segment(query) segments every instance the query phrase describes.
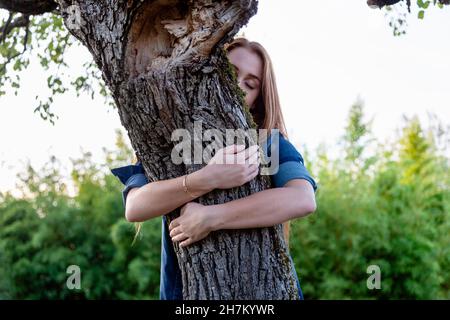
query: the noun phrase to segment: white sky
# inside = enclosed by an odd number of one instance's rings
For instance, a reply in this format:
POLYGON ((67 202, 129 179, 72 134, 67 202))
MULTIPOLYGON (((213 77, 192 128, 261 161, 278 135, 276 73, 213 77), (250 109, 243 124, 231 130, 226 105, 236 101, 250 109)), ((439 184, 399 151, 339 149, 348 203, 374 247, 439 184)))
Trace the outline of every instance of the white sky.
MULTIPOLYGON (((317 1, 295 0, 260 0, 258 13, 243 30, 248 38, 262 43, 268 51, 274 63, 283 110, 291 140, 303 154, 303 145, 312 151, 321 141, 332 146, 342 133, 350 106, 359 96, 364 100, 367 119, 375 116, 373 129, 380 141, 394 136, 395 129, 401 125, 402 114, 410 116, 417 114, 426 125, 428 112, 433 112, 448 126, 450 119, 450 8, 428 10, 424 20, 417 20, 415 11, 410 17, 406 36, 394 37, 383 12, 368 8, 365 0, 349 0, 343 1, 329 0, 317 1)), ((67 174, 70 167, 70 158, 80 158, 81 149, 92 152, 94 161, 103 161, 103 147, 114 150, 115 128, 122 128, 117 112, 104 104, 104 99, 99 97, 93 100, 86 96, 76 97, 70 93, 56 99, 52 109, 59 117, 54 127, 32 112, 37 105, 35 96, 46 91, 46 75, 38 66, 32 66, 22 76, 22 86, 17 97, 11 92, 0 99, 0 191, 13 190, 16 182, 16 173, 23 170, 28 158, 37 170, 54 154, 67 168, 67 174)), ((67 62, 74 67, 68 71, 74 74, 81 74, 81 65, 89 56, 85 49, 72 51, 67 62)))

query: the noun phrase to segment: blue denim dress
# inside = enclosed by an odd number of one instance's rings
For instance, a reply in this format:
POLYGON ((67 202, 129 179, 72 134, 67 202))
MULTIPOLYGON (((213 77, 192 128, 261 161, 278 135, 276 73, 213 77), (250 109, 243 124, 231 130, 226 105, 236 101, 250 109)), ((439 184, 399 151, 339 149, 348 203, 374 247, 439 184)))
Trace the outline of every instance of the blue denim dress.
MULTIPOLYGON (((273 151, 278 152, 279 158, 278 170, 271 176, 274 187, 282 187, 289 181, 293 179, 304 179, 310 182, 316 193, 318 187, 315 181, 311 176, 305 166, 303 158, 293 145, 281 134, 271 134, 263 146, 264 154, 269 157, 273 151)), ((177 258, 169 232, 167 218, 163 215, 162 222, 161 266, 160 279, 160 300, 182 300, 182 280, 177 258)), ((124 208, 126 204, 126 198, 129 190, 135 187, 141 187, 148 183, 142 164, 138 162, 134 165, 129 165, 122 167, 111 169, 111 172, 120 179, 125 186, 122 192, 122 196, 124 208)), ((294 272, 297 283, 300 300, 304 299, 299 280, 296 272, 294 272)), ((294 263, 289 253, 289 259, 295 271, 294 263)))

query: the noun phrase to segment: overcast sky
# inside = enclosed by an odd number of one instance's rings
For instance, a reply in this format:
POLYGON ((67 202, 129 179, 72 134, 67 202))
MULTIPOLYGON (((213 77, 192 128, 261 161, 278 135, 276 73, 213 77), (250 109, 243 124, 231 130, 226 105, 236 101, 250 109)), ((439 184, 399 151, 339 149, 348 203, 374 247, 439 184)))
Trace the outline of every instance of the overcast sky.
MULTIPOLYGON (((313 150, 321 142, 332 145, 342 133, 350 106, 359 97, 364 100, 367 119, 375 117, 373 130, 380 141, 393 136, 395 129, 402 124, 402 115, 410 116, 417 114, 426 125, 428 112, 433 112, 447 125, 450 121, 450 8, 428 10, 424 20, 417 20, 415 11, 410 18, 406 36, 394 37, 383 12, 368 8, 365 0, 349 0, 343 1, 329 0, 317 1, 295 0, 260 0, 258 13, 243 30, 248 38, 260 42, 267 49, 274 63, 282 107, 290 138, 302 154, 304 147, 313 150)), ((114 149, 115 129, 122 128, 117 112, 104 104, 103 97, 92 100, 86 96, 77 97, 69 93, 56 99, 52 109, 59 117, 54 127, 32 112, 37 104, 34 96, 46 91, 46 75, 35 62, 23 75, 22 87, 17 97, 11 92, 0 99, 0 191, 13 190, 16 182, 16 172, 22 171, 28 158, 35 168, 39 168, 54 154, 70 170, 70 158, 79 158, 82 150, 93 152, 93 160, 101 162, 103 158, 102 148, 114 149)), ((77 49, 70 52, 68 59, 72 74, 81 74, 82 63, 90 57, 85 49, 77 49)))

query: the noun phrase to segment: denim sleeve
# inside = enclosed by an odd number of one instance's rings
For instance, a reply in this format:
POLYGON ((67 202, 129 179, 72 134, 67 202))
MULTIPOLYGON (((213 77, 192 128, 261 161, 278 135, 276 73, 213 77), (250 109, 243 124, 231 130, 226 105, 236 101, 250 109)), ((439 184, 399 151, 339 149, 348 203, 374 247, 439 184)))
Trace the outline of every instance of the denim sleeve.
POLYGON ((137 187, 141 187, 149 182, 145 174, 143 167, 140 162, 134 165, 130 165, 112 169, 111 170, 112 173, 119 178, 119 179, 125 186, 122 192, 122 197, 124 208, 126 207, 126 200, 128 193, 132 188, 137 187))
POLYGON ((279 165, 278 172, 272 176, 275 187, 282 187, 289 181, 295 179, 304 179, 310 182, 315 192, 317 191, 317 185, 315 181, 311 176, 308 171, 302 163, 297 161, 288 161, 279 165))
POLYGON ((295 179, 304 179, 310 182, 313 188, 314 192, 316 192, 318 187, 316 182, 311 176, 309 172, 304 165, 304 161, 302 156, 292 144, 280 134, 279 143, 279 168, 276 174, 271 177, 275 187, 282 187, 289 181, 295 179))
POLYGON ((137 187, 141 187, 147 184, 148 182, 147 178, 146 178, 145 174, 136 174, 132 176, 131 176, 127 182, 122 192, 122 197, 124 208, 126 207, 126 199, 129 191, 133 188, 137 187))

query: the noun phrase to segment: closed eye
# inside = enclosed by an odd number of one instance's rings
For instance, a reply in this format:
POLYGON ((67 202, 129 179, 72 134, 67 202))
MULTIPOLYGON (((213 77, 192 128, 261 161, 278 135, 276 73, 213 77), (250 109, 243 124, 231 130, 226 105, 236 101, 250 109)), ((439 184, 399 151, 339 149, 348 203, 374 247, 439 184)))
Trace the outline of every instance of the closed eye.
POLYGON ((247 83, 245 83, 248 88, 254 90, 252 89, 256 89, 255 88, 251 86, 246 82, 247 83))

